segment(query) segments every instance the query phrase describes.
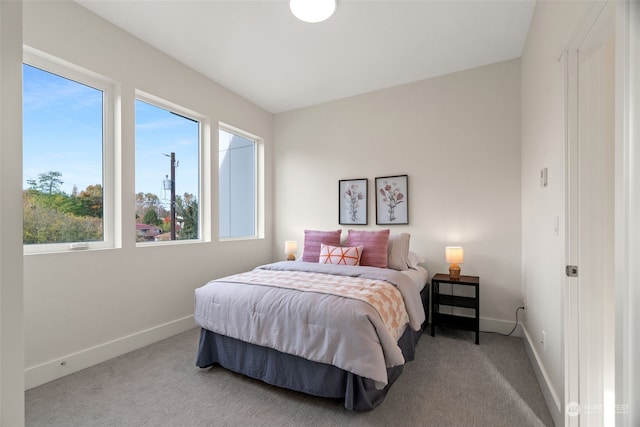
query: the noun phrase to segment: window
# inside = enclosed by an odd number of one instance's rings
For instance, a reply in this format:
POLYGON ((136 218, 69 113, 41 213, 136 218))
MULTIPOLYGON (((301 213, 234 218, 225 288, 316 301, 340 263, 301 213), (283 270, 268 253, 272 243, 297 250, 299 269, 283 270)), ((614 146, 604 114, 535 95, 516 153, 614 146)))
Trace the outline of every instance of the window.
POLYGON ((23 70, 23 242, 27 247, 51 250, 70 249, 69 243, 85 242, 74 247, 85 248, 112 245, 111 225, 112 185, 105 177, 110 175, 112 135, 109 128, 112 116, 112 85, 98 77, 70 65, 50 61, 25 51, 23 70))
POLYGON ((224 127, 219 129, 219 232, 220 238, 244 238, 257 236, 257 193, 256 189, 257 177, 257 139, 239 131, 224 127))
POLYGON ((201 128, 199 120, 193 118, 194 114, 155 98, 139 93, 135 104, 136 114, 135 136, 136 144, 136 242, 153 242, 200 239, 199 183, 200 179, 199 155, 201 128))

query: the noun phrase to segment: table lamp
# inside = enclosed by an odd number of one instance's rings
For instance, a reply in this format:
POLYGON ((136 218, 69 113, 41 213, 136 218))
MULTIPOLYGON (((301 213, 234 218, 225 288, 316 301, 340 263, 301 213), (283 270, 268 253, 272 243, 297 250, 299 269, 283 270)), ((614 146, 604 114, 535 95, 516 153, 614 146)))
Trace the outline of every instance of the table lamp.
POLYGON ((287 256, 287 260, 290 261, 295 261, 296 258, 295 255, 297 252, 297 242, 295 241, 285 241, 285 253, 287 256))
POLYGON ((460 279, 460 268, 458 264, 463 263, 463 247, 458 247, 450 246, 445 249, 446 262, 450 264, 449 273, 450 279, 460 279))

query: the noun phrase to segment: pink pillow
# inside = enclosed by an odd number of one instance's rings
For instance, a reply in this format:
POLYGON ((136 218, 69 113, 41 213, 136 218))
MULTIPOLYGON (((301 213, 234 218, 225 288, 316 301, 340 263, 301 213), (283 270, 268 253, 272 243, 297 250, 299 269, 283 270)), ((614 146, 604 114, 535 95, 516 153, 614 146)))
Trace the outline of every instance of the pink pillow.
POLYGON ((319 259, 319 263, 329 264, 346 265, 356 266, 360 264, 361 255, 363 251, 363 246, 349 247, 344 247, 321 244, 321 249, 319 259))
POLYGON ((329 245, 340 246, 341 232, 340 229, 335 231, 327 231, 305 230, 304 246, 303 248, 302 261, 318 263, 322 243, 329 245))
POLYGON ((388 264, 388 246, 390 229, 376 231, 362 231, 348 230, 347 246, 362 246, 364 247, 360 262, 361 266, 370 266, 383 268, 387 268, 388 264))

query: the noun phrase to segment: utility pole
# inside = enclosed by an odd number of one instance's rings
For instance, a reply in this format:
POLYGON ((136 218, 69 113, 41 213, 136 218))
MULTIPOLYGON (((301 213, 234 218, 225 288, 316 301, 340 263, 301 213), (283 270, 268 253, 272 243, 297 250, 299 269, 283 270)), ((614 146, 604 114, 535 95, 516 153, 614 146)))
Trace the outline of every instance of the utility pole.
POLYGON ((176 205, 175 182, 175 170, 176 168, 175 153, 171 151, 170 155, 164 154, 165 156, 170 157, 170 167, 171 171, 170 184, 171 188, 170 189, 171 193, 170 198, 170 207, 171 225, 170 232, 171 236, 171 240, 176 240, 176 205))
POLYGON ((175 182, 175 172, 176 166, 175 157, 175 153, 171 152, 170 156, 171 168, 171 241, 176 240, 176 205, 175 182))

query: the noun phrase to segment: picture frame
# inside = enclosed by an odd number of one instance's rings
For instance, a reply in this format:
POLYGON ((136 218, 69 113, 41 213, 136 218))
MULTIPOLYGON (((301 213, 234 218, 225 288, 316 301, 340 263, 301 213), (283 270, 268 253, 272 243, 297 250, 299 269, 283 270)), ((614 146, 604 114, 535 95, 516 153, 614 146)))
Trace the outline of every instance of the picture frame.
POLYGON ((396 175, 398 176, 375 177, 376 203, 376 224, 380 225, 405 224, 409 224, 408 211, 408 175, 396 175))
POLYGON ((339 224, 344 225, 368 225, 368 216, 367 212, 368 204, 368 178, 361 178, 359 179, 339 180, 339 224))

